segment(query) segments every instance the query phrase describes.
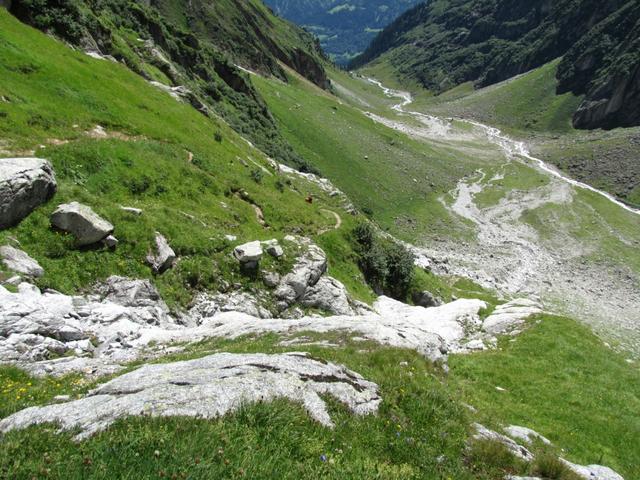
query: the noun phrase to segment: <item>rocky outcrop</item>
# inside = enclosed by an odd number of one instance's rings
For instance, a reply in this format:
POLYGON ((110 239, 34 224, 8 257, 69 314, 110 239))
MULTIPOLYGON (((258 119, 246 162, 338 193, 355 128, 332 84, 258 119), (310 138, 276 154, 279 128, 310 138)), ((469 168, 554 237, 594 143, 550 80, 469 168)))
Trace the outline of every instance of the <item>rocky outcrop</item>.
POLYGON ((76 240, 78 246, 85 246, 94 244, 104 239, 114 231, 114 226, 95 213, 90 207, 76 202, 70 202, 72 203, 59 205, 51 216, 51 224, 60 230, 70 233, 75 236, 76 240))
POLYGON ((573 116, 573 124, 575 128, 584 129, 627 127, 640 125, 640 68, 638 64, 632 71, 624 75, 612 76, 607 78, 605 82, 588 94, 573 116))
POLYGON ((44 269, 40 266, 36 260, 31 257, 25 252, 10 246, 2 246, 0 249, 0 257, 7 268, 17 273, 34 278, 44 276, 44 269))
POLYGON ((15 225, 27 216, 37 207, 46 202, 55 194, 57 187, 54 173, 50 163, 46 160, 37 158, 7 158, 0 160, 0 229, 7 228, 15 225))
POLYGON ((597 465, 592 465, 584 466, 575 464, 563 459, 560 460, 571 470, 584 480, 624 480, 623 477, 608 467, 597 465))
POLYGON ((201 325, 204 319, 211 319, 217 315, 227 312, 235 312, 245 314, 259 319, 272 318, 272 314, 266 306, 267 302, 265 298, 255 296, 245 292, 238 291, 228 294, 212 294, 206 293, 200 294, 194 299, 193 306, 189 311, 189 315, 196 325, 201 325))
POLYGON ((115 421, 126 416, 145 415, 156 417, 171 416, 185 416, 203 418, 216 418, 250 403, 268 402, 278 398, 284 398, 303 405, 312 418, 327 427, 334 427, 322 395, 329 395, 347 406, 355 415, 375 414, 381 401, 377 385, 364 379, 360 375, 341 366, 310 358, 300 352, 279 355, 222 353, 194 360, 144 366, 98 387, 83 398, 68 402, 22 410, 0 421, 0 432, 4 433, 44 423, 55 423, 64 431, 79 429, 80 433, 75 438, 79 440, 105 429, 115 421))
POLYGON ((69 296, 51 291, 42 292, 28 283, 20 283, 17 294, 0 287, 0 358, 4 362, 14 363, 36 375, 49 373, 61 375, 73 371, 83 371, 96 375, 118 371, 120 363, 131 361, 143 355, 156 355, 167 351, 172 343, 190 343, 209 338, 237 338, 241 336, 271 333, 293 336, 299 333, 340 331, 395 347, 412 349, 434 361, 445 361, 448 354, 454 352, 464 353, 494 345, 496 338, 484 332, 479 313, 487 305, 479 300, 459 300, 442 306, 428 309, 406 305, 386 297, 379 298, 372 311, 351 303, 354 314, 325 317, 300 315, 294 319, 272 318, 267 308, 268 299, 257 299, 246 292, 199 296, 188 314, 177 317, 171 315, 155 288, 147 280, 133 280, 120 277, 110 277, 89 296, 69 296))
POLYGON ((325 252, 317 246, 307 241, 302 247, 306 249, 297 260, 291 272, 284 276, 281 281, 274 294, 279 303, 279 307, 283 310, 292 305, 303 297, 308 287, 313 286, 318 282, 327 269, 327 258, 325 252))
POLYGON ((336 315, 353 315, 356 313, 351 304, 349 296, 346 289, 342 283, 331 277, 322 276, 315 285, 309 286, 305 291, 299 302, 303 306, 316 308, 330 313, 336 315))
POLYGON ((132 343, 140 337, 142 332, 154 329, 167 329, 178 328, 180 321, 169 315, 168 309, 153 286, 146 280, 132 280, 119 277, 111 277, 96 289, 96 294, 85 297, 64 295, 53 291, 42 292, 36 287, 27 283, 20 283, 17 293, 12 293, 0 286, 0 303, 3 307, 0 311, 0 361, 20 364, 34 373, 64 373, 68 371, 83 370, 94 363, 100 368, 100 373, 113 371, 112 365, 137 358, 139 352, 132 343), (62 354, 68 357, 58 359, 62 354))
POLYGON ((426 308, 439 306, 443 303, 441 299, 434 296, 431 292, 427 291, 422 291, 418 292, 413 292, 412 299, 415 305, 420 306, 426 308))
POLYGON ((534 300, 521 298, 512 300, 504 304, 497 306, 490 316, 483 322, 483 327, 486 332, 492 335, 511 333, 520 329, 524 326, 525 320, 531 316, 543 312, 542 308, 540 304, 534 300))
POLYGON ((504 429, 505 433, 510 437, 516 440, 522 441, 528 443, 532 443, 538 441, 548 445, 552 444, 547 438, 543 436, 531 429, 525 427, 510 425, 504 429))
POLYGON ((105 282, 98 285, 95 290, 102 302, 109 302, 126 307, 139 308, 149 308, 156 309, 163 314, 168 314, 169 310, 154 285, 148 280, 134 280, 129 278, 118 276, 110 276, 105 282))
MULTIPOLYGON (((535 431, 525 427, 515 426, 509 426, 504 429, 510 438, 490 430, 483 426, 476 423, 474 426, 476 434, 473 438, 477 440, 488 440, 497 442, 505 446, 514 455, 527 461, 533 460, 534 456, 525 448, 513 441, 512 439, 522 440, 528 443, 536 441, 542 442, 546 445, 551 445, 550 441, 535 431)), ((624 480, 624 478, 611 469, 600 465, 595 465, 583 466, 572 463, 562 458, 558 459, 565 464, 568 469, 584 480, 624 480)), ((507 476, 505 480, 526 480, 531 479, 536 480, 538 477, 529 477, 507 476)))
POLYGON ((158 232, 155 232, 155 253, 149 252, 146 258, 147 262, 151 267, 155 274, 161 274, 172 267, 176 260, 176 255, 172 248, 170 247, 168 242, 165 237, 158 232))
POLYGON ((496 442, 506 447, 508 451, 512 453, 515 456, 525 461, 529 462, 533 460, 534 456, 528 449, 518 444, 513 440, 506 436, 491 430, 476 422, 473 426, 476 432, 473 437, 474 440, 482 440, 496 442))

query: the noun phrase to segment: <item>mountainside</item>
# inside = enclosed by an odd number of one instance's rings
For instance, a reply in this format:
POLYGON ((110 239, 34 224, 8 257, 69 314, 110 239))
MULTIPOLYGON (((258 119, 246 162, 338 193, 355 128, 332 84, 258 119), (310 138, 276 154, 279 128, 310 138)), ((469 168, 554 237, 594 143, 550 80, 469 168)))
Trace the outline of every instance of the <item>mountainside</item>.
POLYGON ((265 0, 275 13, 303 27, 318 37, 323 48, 337 64, 345 64, 355 56, 364 51, 376 34, 398 17, 402 13, 419 2, 421 0, 265 0))
MULTIPOLYGON (((543 479, 548 480, 631 480, 640 478, 640 322, 640 211, 549 166, 514 135, 535 134, 550 141, 544 158, 594 156, 593 142, 619 144, 637 136, 640 128, 575 133, 569 117, 584 96, 556 93, 559 59, 511 80, 475 92, 470 81, 437 97, 418 87, 414 95, 326 63, 311 36, 273 15, 259 1, 237 0, 0 0, 0 478, 114 479, 461 480, 543 479)), ((632 183, 619 177, 620 190, 628 191, 632 183)))
POLYGON ((592 0, 530 1, 516 0, 440 0, 420 5, 402 15, 375 38, 367 50, 350 64, 352 68, 360 67, 381 57, 402 75, 417 82, 435 93, 441 93, 470 80, 480 87, 487 86, 533 69, 564 55, 558 70, 559 94, 569 91, 586 96, 572 120, 577 128, 609 128, 640 124, 639 104, 640 78, 640 51, 638 47, 640 23, 640 6, 637 1, 613 0, 603 2, 592 0))
POLYGON ((237 130, 248 137, 272 156, 297 167, 305 168, 300 159, 281 138, 264 104, 244 73, 233 64, 238 63, 245 67, 286 79, 279 62, 289 66, 321 87, 327 87, 322 55, 312 37, 296 27, 272 15, 261 1, 226 0, 213 2, 170 0, 139 1, 119 0, 104 2, 93 0, 70 2, 50 2, 43 0, 17 0, 10 2, 9 11, 23 21, 61 38, 85 51, 120 62, 161 88, 172 88, 205 114, 222 116, 237 130))

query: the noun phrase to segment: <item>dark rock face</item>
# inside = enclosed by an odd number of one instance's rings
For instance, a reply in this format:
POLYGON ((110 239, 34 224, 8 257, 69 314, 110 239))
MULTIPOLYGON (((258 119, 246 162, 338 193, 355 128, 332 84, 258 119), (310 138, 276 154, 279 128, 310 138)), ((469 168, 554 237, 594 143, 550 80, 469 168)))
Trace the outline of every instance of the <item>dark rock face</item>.
POLYGON ((640 65, 640 3, 621 0, 461 0, 444 2, 426 2, 404 14, 377 36, 366 51, 352 62, 351 67, 359 67, 374 60, 383 54, 400 75, 413 79, 434 92, 443 92, 469 80, 482 87, 494 84, 543 65, 559 57, 563 57, 558 68, 558 93, 572 92, 577 95, 585 95, 585 101, 575 114, 574 125, 578 128, 610 128, 640 125, 640 91, 638 76, 640 65))
POLYGON ((586 96, 574 116, 573 123, 576 128, 604 128, 627 127, 640 125, 640 2, 630 2, 591 29, 588 33, 567 52, 558 68, 559 93, 570 91, 586 96))
POLYGON ((425 308, 436 307, 444 304, 440 298, 434 296, 431 292, 425 291, 419 292, 413 292, 412 299, 416 306, 420 306, 425 308))
POLYGON ((612 77, 603 85, 595 91, 587 96, 574 115, 573 122, 574 127, 582 129, 628 127, 640 125, 640 81, 640 64, 630 76, 612 77))

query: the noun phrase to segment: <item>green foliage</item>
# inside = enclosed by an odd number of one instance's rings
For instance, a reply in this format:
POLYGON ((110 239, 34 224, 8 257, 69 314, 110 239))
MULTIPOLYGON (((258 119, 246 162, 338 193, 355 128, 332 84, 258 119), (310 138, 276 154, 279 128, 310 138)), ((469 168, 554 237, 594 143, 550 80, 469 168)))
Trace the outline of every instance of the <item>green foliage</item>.
POLYGON ((414 274, 414 257, 404 246, 395 241, 377 235, 369 223, 362 223, 355 228, 353 233, 360 257, 359 262, 360 267, 367 281, 376 292, 385 294, 397 299, 406 299, 414 274))
POLYGON ((549 452, 541 452, 536 457, 531 467, 531 474, 543 478, 553 480, 579 480, 583 477, 579 476, 571 470, 562 461, 561 462, 556 454, 549 452))
POLYGON ((262 183, 263 177, 264 179, 264 174, 262 170, 260 169, 255 169, 251 171, 250 175, 253 181, 258 184, 262 183))
POLYGON ((467 457, 467 463, 472 470, 479 476, 483 476, 487 475, 491 478, 503 478, 507 475, 512 474, 516 474, 524 470, 525 463, 514 456, 502 443, 491 440, 474 440, 471 443, 467 457))

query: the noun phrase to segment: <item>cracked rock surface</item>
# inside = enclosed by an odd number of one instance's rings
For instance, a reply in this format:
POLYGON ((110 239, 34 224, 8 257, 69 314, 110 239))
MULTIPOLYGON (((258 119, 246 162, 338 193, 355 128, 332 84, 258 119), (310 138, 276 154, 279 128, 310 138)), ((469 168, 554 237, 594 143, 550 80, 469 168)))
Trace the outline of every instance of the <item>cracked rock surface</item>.
MULTIPOLYGON (((17 294, 0 287, 0 361, 16 364, 35 375, 53 374, 62 375, 75 370, 94 375, 114 373, 123 363, 167 353, 175 342, 195 342, 210 338, 237 338, 244 335, 276 333, 291 337, 303 332, 344 332, 389 346, 412 349, 434 361, 444 361, 449 353, 461 353, 488 348, 495 343, 496 337, 486 332, 485 326, 493 321, 491 315, 483 321, 478 314, 486 305, 482 300, 462 299, 439 307, 427 308, 410 306, 386 297, 379 297, 371 311, 358 307, 357 313, 325 317, 305 316, 293 319, 273 318, 244 292, 215 296, 201 295, 190 311, 178 317, 171 314, 155 288, 148 280, 135 280, 113 276, 96 288, 96 294, 87 296, 68 296, 52 291, 41 292, 37 287, 27 283, 20 283, 17 294)), ((512 312, 511 319, 518 329, 523 320, 512 312)), ((528 308, 522 315, 531 313, 528 308)))
POLYGON ((381 401, 377 385, 342 366, 313 359, 302 353, 291 353, 278 355, 221 353, 193 360, 163 364, 146 365, 100 386, 83 398, 68 402, 24 409, 0 421, 0 432, 4 433, 41 423, 57 423, 61 430, 81 429, 75 438, 80 440, 106 428, 118 419, 132 415, 165 416, 186 416, 204 418, 215 418, 237 409, 243 405, 283 398, 302 404, 312 418, 328 427, 334 426, 321 395, 331 395, 350 409, 355 415, 375 414, 381 401))
POLYGON ((36 158, 6 158, 0 160, 0 229, 15 225, 32 212, 35 208, 49 200, 56 192, 57 186, 54 173, 51 165, 47 160, 36 158))

